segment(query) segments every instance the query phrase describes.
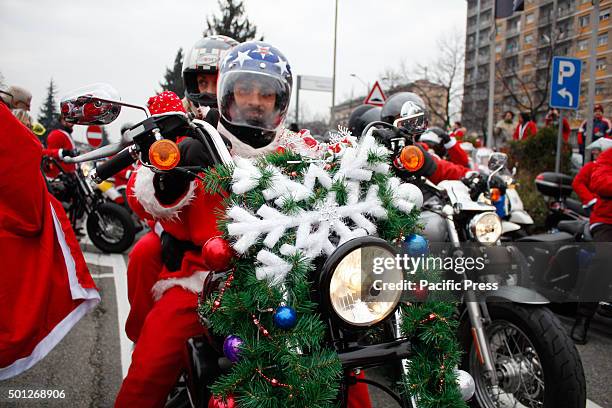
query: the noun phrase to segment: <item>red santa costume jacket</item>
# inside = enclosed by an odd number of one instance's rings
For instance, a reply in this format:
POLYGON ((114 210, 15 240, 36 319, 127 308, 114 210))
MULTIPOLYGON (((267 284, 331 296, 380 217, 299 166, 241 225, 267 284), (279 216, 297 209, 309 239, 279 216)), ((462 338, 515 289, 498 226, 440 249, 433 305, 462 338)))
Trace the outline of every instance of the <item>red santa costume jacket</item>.
POLYGON ((80 319, 99 302, 100 298, 90 274, 69 221, 61 205, 47 190, 44 177, 40 171, 42 147, 36 137, 13 116, 6 106, 0 103, 0 257, 2 264, 0 271, 0 380, 16 376, 34 365, 48 354, 80 319))
MULTIPOLYGON (((68 150, 75 149, 75 145, 70 135, 66 131, 59 129, 55 129, 49 133, 47 140, 47 148, 43 149, 43 155, 45 156, 52 157, 58 160, 60 159, 59 153, 61 149, 68 150)), ((56 177, 60 174, 60 171, 53 163, 45 169, 45 174, 49 177, 53 178, 56 177)), ((60 162, 61 168, 66 172, 70 173, 75 171, 77 165, 60 162)))
POLYGON ((612 225, 612 149, 606 149, 598 158, 592 172, 589 185, 592 192, 599 197, 591 213, 590 220, 591 225, 600 223, 612 225))

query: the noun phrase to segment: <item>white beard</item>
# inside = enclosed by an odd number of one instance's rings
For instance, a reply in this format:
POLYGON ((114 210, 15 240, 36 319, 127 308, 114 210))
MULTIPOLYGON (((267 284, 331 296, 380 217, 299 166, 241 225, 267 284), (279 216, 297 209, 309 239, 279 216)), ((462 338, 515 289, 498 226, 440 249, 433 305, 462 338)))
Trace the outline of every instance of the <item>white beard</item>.
POLYGON ((219 122, 217 129, 221 135, 227 138, 232 143, 232 147, 230 152, 232 156, 238 156, 246 158, 262 156, 274 152, 279 145, 279 140, 280 136, 283 132, 283 127, 279 128, 273 140, 267 145, 259 148, 255 148, 241 141, 237 138, 219 122))

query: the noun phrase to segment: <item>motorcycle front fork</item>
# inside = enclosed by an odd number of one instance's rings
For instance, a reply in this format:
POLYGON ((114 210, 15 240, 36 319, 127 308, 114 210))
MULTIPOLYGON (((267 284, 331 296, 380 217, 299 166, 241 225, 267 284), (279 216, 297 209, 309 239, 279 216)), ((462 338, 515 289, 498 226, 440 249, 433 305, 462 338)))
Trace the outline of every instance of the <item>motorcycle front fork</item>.
MULTIPOLYGON (((466 291, 464 295, 464 300, 471 325, 471 332, 474 344, 480 364, 483 368, 483 374, 488 377, 492 385, 498 385, 497 374, 493 363, 493 359, 486 336, 484 327, 484 323, 488 323, 489 318, 486 303, 478 303, 474 291, 466 291)), ((458 233, 453 219, 454 211, 450 205, 446 205, 443 209, 445 216, 450 239, 451 242, 457 251, 461 251, 458 233)))

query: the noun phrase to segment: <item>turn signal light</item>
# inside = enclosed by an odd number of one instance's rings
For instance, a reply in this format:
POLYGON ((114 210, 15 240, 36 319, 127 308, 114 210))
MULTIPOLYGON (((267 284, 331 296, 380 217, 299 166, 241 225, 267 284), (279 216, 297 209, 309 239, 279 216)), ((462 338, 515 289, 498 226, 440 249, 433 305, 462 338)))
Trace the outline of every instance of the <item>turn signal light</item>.
POLYGON ((492 188, 491 190, 490 197, 492 202, 494 203, 499 201, 501 197, 501 191, 497 188, 492 188))
POLYGON ((180 152, 177 144, 167 139, 163 139, 157 141, 152 144, 149 150, 149 159, 151 164, 158 169, 163 170, 171 170, 179 164, 180 158, 180 152))
POLYGON ((413 172, 418 171, 424 164, 425 160, 423 152, 417 147, 413 145, 405 146, 400 153, 399 160, 403 168, 408 171, 413 172))

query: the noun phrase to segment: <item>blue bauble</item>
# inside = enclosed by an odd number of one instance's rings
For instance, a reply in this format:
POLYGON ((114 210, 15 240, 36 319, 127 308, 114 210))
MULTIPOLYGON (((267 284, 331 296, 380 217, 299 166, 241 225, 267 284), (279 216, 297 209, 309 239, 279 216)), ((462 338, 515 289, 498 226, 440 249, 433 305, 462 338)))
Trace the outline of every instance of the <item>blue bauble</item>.
POLYGON ((297 316, 296 311, 292 308, 288 306, 279 306, 274 313, 273 318, 274 325, 279 328, 286 330, 291 329, 296 326, 297 320, 297 316))
POLYGON ((409 256, 414 257, 424 256, 429 253, 428 240, 422 236, 417 234, 411 234, 406 237, 405 238, 403 246, 405 251, 409 256))
POLYGON ((243 343, 243 341, 240 337, 233 335, 229 335, 224 341, 223 346, 223 350, 224 354, 230 361, 235 363, 238 362, 240 355, 240 347, 243 343))

